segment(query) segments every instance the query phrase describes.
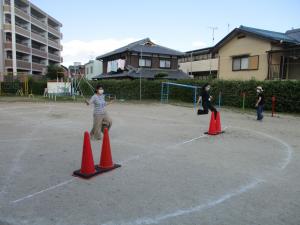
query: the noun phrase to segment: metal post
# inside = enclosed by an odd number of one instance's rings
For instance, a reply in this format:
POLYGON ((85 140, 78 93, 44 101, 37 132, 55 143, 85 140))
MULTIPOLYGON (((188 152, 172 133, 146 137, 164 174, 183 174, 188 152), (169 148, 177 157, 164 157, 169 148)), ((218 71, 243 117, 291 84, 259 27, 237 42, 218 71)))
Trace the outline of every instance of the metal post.
POLYGON ((192 64, 193 60, 193 52, 191 52, 191 62, 190 67, 191 65, 191 70, 190 75, 193 76, 193 68, 192 64))
POLYGON ((221 108, 221 92, 219 92, 219 99, 218 100, 219 108, 221 108))
MULTIPOLYGON (((143 70, 140 70, 140 78, 139 76, 140 80, 140 85, 139 83, 140 87, 140 102, 142 99, 142 88, 141 75, 141 71, 143 70)), ((141 51, 140 58, 142 61, 142 48, 141 46, 141 51)))
POLYGON ((242 96, 243 94, 243 99, 242 108, 244 111, 245 107, 245 92, 243 92, 242 96))
POLYGON ((197 103, 197 89, 195 86, 194 91, 194 109, 196 110, 197 105, 196 101, 197 103))
POLYGON ((274 116, 275 112, 275 103, 276 99, 275 96, 272 96, 272 118, 274 116))

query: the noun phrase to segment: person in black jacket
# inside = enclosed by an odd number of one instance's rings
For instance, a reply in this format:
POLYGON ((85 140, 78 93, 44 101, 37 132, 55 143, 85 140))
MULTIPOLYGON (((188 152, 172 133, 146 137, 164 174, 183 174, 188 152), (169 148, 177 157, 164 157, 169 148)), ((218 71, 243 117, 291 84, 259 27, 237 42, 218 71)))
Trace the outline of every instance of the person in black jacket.
POLYGON ((263 110, 265 102, 265 100, 262 87, 260 86, 258 86, 256 90, 257 92, 257 100, 255 106, 257 110, 257 120, 262 121, 263 117, 264 117, 263 114, 263 110))
POLYGON ((201 101, 203 109, 203 110, 198 109, 198 115, 208 114, 208 110, 209 110, 215 113, 215 118, 217 114, 217 111, 215 107, 213 106, 211 102, 213 97, 209 95, 210 86, 207 82, 202 88, 201 95, 200 95, 197 103, 199 104, 201 101))

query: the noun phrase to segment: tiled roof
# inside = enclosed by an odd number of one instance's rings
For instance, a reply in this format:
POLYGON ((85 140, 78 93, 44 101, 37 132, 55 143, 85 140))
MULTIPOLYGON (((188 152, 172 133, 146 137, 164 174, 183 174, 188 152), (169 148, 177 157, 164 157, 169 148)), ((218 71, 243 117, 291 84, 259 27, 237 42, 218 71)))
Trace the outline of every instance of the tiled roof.
POLYGON ((141 68, 134 70, 124 71, 123 73, 115 74, 102 74, 92 78, 95 79, 105 79, 124 78, 140 78, 140 75, 142 78, 151 79, 155 79, 155 76, 158 74, 166 74, 168 75, 162 78, 169 79, 189 79, 189 77, 187 74, 180 70, 170 70, 154 69, 141 68))
POLYGON ((241 25, 239 28, 239 30, 251 33, 265 38, 268 39, 276 41, 280 41, 297 44, 298 42, 297 40, 289 36, 285 33, 277 32, 266 30, 254 28, 243 26, 241 25))
POLYGON ((132 43, 120 48, 113 51, 97 57, 96 59, 99 60, 113 55, 122 53, 127 51, 138 52, 155 54, 170 55, 176 56, 180 56, 184 54, 184 53, 168 48, 155 44, 148 38, 146 38, 139 41, 135 42, 132 43))

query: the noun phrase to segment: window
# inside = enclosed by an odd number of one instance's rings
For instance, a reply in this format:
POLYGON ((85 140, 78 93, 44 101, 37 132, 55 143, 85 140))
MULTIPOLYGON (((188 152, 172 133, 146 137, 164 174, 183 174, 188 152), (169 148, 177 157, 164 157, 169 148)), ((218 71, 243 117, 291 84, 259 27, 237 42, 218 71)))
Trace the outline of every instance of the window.
POLYGON ((90 67, 90 72, 92 75, 93 71, 93 67, 90 67))
POLYGON ((139 66, 142 67, 151 67, 151 59, 139 59, 139 66))
POLYGON ((258 69, 259 61, 259 56, 242 56, 238 57, 233 57, 232 62, 232 69, 233 71, 248 70, 256 70, 258 69))
POLYGON ((171 66, 171 61, 169 60, 160 60, 160 68, 170 68, 171 66))
POLYGON ((86 74, 89 74, 89 68, 87 66, 86 70, 86 74))

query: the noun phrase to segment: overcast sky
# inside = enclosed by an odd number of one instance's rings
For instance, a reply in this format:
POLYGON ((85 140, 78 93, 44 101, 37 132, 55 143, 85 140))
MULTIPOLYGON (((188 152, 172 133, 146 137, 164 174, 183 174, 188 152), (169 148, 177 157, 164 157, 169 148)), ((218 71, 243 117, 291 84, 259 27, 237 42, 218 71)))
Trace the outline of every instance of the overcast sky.
POLYGON ((62 32, 63 36, 62 44, 64 49, 62 53, 64 60, 63 64, 67 66, 78 61, 84 64, 90 59, 134 41, 148 37, 153 41, 167 47, 182 51, 186 51, 199 48, 212 46, 212 31, 209 27, 218 27, 215 31, 215 43, 225 36, 229 31, 241 25, 282 32, 292 28, 300 28, 300 0, 294 0, 279 1, 257 0, 246 1, 238 0, 215 1, 189 0, 154 0, 150 1, 142 0, 113 0, 109 1, 99 0, 32 0, 32 2, 58 20, 63 24, 62 32))

